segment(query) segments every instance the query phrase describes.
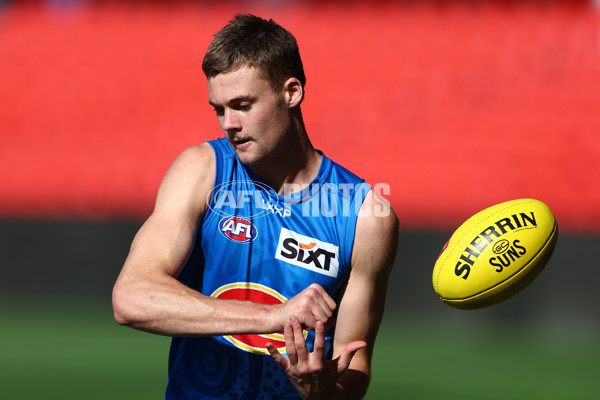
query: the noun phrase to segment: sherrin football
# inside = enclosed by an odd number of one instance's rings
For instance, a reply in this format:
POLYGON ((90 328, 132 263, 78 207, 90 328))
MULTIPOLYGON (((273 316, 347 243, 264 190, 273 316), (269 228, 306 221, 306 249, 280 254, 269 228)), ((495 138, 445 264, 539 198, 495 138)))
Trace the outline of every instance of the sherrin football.
POLYGON ((513 296, 523 289, 539 275, 551 256, 557 241, 558 229, 556 219, 549 207, 542 202, 534 199, 519 199, 501 203, 480 211, 464 222, 452 235, 439 255, 434 267, 432 279, 435 292, 444 303, 460 309, 476 309, 496 304, 513 296))

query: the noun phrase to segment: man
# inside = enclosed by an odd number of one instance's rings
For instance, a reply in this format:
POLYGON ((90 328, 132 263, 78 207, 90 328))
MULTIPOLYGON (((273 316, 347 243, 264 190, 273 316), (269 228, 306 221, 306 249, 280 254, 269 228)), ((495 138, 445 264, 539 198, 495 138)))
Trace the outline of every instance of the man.
POLYGON ((251 15, 239 15, 215 35, 202 64, 208 81, 209 102, 214 108, 220 126, 226 137, 187 149, 175 160, 160 186, 154 210, 136 236, 113 291, 113 305, 116 322, 135 328, 172 337, 166 399, 357 399, 363 397, 369 383, 374 342, 383 313, 387 284, 397 245, 397 218, 391 209, 365 182, 312 147, 299 109, 304 96, 305 77, 295 37, 277 24, 251 15))

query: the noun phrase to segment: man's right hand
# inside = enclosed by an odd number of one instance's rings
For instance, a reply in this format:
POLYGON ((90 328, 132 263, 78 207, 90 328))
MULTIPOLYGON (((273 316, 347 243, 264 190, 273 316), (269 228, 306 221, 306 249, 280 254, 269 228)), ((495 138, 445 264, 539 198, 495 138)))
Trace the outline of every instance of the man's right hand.
POLYGON ((314 283, 309 286, 298 294, 279 306, 279 312, 277 317, 282 331, 285 324, 289 322, 290 318, 293 316, 297 317, 303 329, 310 330, 315 329, 316 321, 322 321, 325 326, 330 327, 335 324, 333 313, 337 306, 335 302, 323 288, 318 284, 314 283))

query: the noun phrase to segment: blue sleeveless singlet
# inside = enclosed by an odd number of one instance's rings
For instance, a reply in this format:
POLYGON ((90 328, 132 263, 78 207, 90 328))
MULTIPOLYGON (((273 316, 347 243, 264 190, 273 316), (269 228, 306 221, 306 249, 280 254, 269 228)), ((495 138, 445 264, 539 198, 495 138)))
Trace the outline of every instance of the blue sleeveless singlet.
MULTIPOLYGON (((184 284, 208 296, 225 299, 247 300, 267 304, 284 303, 314 282, 320 284, 337 303, 340 290, 348 277, 358 211, 370 187, 360 178, 323 155, 317 177, 306 187, 289 196, 276 195, 252 170, 241 163, 225 138, 208 142, 213 148, 216 158, 216 175, 214 187, 209 197, 209 207, 200 223, 194 247, 187 263, 178 278, 184 284)), ((237 335, 214 337, 177 337, 172 339, 169 360, 169 377, 165 399, 300 399, 298 394, 284 373, 267 352, 265 345, 269 341, 285 354, 285 344, 282 332, 263 335, 237 335)), ((334 329, 326 329, 327 351, 330 357, 334 329)), ((305 332, 308 349, 312 350, 314 331, 305 332)))

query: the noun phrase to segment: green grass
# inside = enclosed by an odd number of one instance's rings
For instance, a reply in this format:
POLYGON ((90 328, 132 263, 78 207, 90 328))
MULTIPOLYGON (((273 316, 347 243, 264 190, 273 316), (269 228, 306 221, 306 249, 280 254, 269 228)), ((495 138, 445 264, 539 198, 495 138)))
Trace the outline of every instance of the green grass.
POLYGON ((439 399, 532 400, 597 399, 600 392, 600 344, 594 335, 576 335, 550 333, 534 330, 512 327, 477 329, 446 329, 442 326, 410 327, 403 329, 398 325, 383 325, 377 345, 373 368, 373 378, 368 398, 372 400, 389 399, 439 399))
MULTIPOLYGON (((500 331, 492 329, 451 329, 444 326, 389 323, 383 325, 378 342, 373 366, 374 378, 367 398, 371 400, 392 399, 480 399, 493 400, 546 399, 596 399, 600 390, 600 343, 594 336, 542 335, 533 331, 504 328, 500 331)), ((0 308, 0 391, 5 399, 161 399, 164 393, 169 339, 118 326, 112 319, 110 309, 93 307, 63 306, 59 308, 48 307, 32 312, 32 306, 9 311, 7 307, 0 308)))
POLYGON ((3 346, 0 358, 0 389, 3 398, 24 400, 29 399, 163 399, 166 380, 166 364, 169 342, 168 338, 153 335, 118 326, 114 321, 110 310, 93 308, 88 310, 76 307, 33 311, 29 310, 1 314, 0 342, 3 346))

